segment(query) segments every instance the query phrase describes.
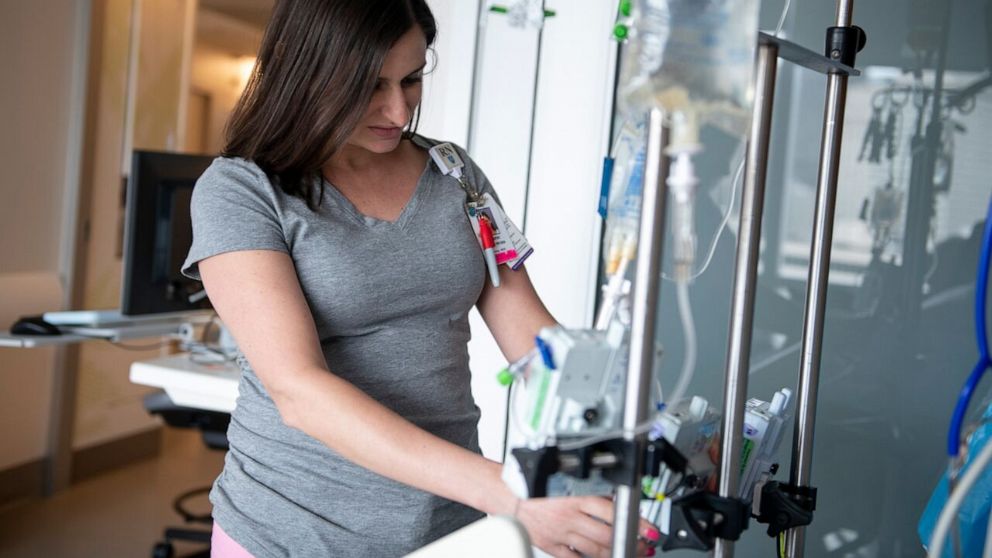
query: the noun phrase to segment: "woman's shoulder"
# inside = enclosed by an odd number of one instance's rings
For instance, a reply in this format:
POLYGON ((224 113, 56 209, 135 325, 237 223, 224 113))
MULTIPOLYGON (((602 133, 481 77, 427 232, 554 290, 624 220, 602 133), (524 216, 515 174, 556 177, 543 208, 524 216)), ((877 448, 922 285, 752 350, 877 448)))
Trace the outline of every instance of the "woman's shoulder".
POLYGON ((281 193, 280 189, 274 187, 263 169, 252 161, 243 158, 219 156, 215 158, 197 181, 193 193, 192 203, 196 206, 230 205, 249 206, 276 206, 281 193))
POLYGON ((201 176, 200 181, 210 183, 220 182, 229 184, 233 183, 242 184, 249 187, 259 185, 260 183, 267 184, 269 180, 265 173, 257 164, 252 161, 238 157, 217 156, 201 176))
POLYGON ((197 181, 194 191, 201 190, 201 194, 212 193, 248 193, 259 196, 270 197, 277 197, 282 190, 274 188, 270 179, 262 168, 253 161, 237 157, 217 156, 197 181))

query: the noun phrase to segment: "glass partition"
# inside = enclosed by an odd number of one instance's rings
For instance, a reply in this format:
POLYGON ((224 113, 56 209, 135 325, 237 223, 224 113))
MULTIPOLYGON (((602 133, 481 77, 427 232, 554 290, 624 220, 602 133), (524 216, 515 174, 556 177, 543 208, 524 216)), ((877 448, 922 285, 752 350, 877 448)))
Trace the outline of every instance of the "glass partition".
MULTIPOLYGON (((916 525, 946 464, 946 433, 957 395, 976 358, 973 312, 976 268, 982 227, 992 191, 992 49, 990 35, 992 2, 985 0, 855 0, 854 23, 866 30, 869 42, 856 61, 864 75, 849 80, 823 350, 811 483, 820 490, 814 521, 806 535, 806 557, 891 557, 923 555, 916 525)), ((824 77, 780 61, 774 116, 753 341, 749 395, 767 400, 776 389, 796 386, 826 84, 824 77)), ((690 288, 699 343, 697 371, 690 391, 721 403, 737 225, 734 218, 719 240, 711 266, 690 288)), ((784 26, 786 37, 819 52, 836 15, 834 1, 794 0, 784 26)), ((662 284, 660 340, 664 348, 662 383, 670 390, 682 363, 683 339, 672 282, 662 284)), ((708 247, 729 197, 728 167, 712 168, 712 185, 700 197, 698 223, 699 247, 708 247)), ((762 525, 753 524, 736 548, 739 556, 773 555, 775 544, 762 525)), ((763 2, 761 29, 775 29, 784 3, 763 2)), ((791 427, 780 449, 780 479, 788 480, 792 438, 791 427)), ((973 422, 988 403, 984 384, 976 394, 969 417, 973 422)))

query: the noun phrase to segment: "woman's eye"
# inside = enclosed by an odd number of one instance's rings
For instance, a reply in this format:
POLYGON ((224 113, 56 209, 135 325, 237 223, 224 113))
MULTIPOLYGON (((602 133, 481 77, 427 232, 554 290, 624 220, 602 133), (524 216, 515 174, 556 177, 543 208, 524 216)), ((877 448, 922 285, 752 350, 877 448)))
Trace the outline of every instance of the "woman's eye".
POLYGON ((414 77, 409 77, 404 79, 402 83, 405 86, 412 86, 422 82, 422 76, 418 76, 414 77))

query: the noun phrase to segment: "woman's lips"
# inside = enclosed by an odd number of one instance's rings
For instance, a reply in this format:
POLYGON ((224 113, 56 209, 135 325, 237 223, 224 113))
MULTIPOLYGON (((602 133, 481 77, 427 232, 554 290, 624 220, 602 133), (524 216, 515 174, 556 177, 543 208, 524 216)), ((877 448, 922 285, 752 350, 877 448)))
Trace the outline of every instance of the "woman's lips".
POLYGON ((382 139, 394 139, 400 135, 402 131, 402 129, 398 127, 382 127, 370 126, 369 128, 373 134, 382 139))

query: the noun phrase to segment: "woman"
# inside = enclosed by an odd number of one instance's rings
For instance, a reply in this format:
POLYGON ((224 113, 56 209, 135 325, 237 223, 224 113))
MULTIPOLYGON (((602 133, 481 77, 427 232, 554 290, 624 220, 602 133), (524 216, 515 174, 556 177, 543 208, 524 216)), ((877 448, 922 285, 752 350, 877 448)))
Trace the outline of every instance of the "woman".
MULTIPOLYGON (((470 394, 467 350, 469 310, 476 305, 510 361, 528 352, 536 331, 555 322, 536 295, 525 272, 502 269, 499 289, 486 284, 486 266, 465 211, 466 193, 428 160, 429 142, 413 134, 427 50, 436 35, 435 21, 423 0, 286 0, 278 2, 263 40, 256 70, 229 123, 226 151, 197 182, 192 203, 194 241, 183 272, 202 280, 213 304, 242 350, 240 395, 228 434, 230 447, 224 469, 211 494, 215 520, 214 555, 297 556, 400 556, 482 517, 484 513, 514 515, 527 528, 533 543, 555 556, 606 555, 611 537, 612 504, 602 497, 517 500, 500 480, 501 466, 480 456, 476 429, 479 412, 470 394)), ((486 178, 462 151, 468 183, 495 196, 486 178)), ((657 533, 645 523, 641 534, 657 541, 657 533)))

